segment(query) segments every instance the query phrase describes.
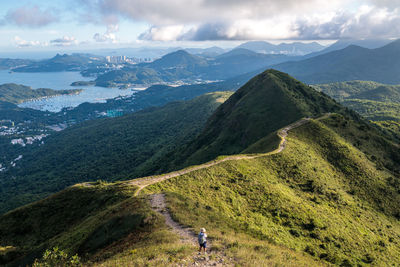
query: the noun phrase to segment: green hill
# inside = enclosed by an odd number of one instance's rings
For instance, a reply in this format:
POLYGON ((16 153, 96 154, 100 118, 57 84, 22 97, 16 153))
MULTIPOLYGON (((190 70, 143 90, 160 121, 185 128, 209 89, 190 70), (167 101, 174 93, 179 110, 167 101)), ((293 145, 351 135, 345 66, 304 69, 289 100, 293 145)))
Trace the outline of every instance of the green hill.
POLYGON ((18 67, 13 69, 13 71, 18 72, 47 72, 70 71, 77 71, 89 68, 95 68, 99 66, 103 66, 105 62, 104 58, 88 54, 74 53, 70 55, 66 54, 58 54, 52 58, 34 62, 31 62, 25 66, 18 67))
POLYGON ((78 94, 83 90, 74 89, 76 90, 55 90, 42 88, 38 89, 33 89, 27 86, 10 83, 8 84, 4 84, 0 85, 0 101, 2 101, 17 104, 28 100, 46 97, 61 95, 78 94))
POLYGON ((340 101, 348 99, 365 99, 365 100, 397 102, 400 103, 400 85, 393 85, 383 84, 375 82, 369 81, 355 81, 341 82, 333 83, 312 85, 317 89, 322 91, 332 97, 340 101))
POLYGON ((244 150, 261 139, 276 131, 280 128, 302 118, 316 116, 328 112, 337 112, 344 109, 330 98, 299 82, 286 74, 273 70, 268 70, 252 79, 216 110, 212 117, 208 121, 201 135, 188 145, 183 151, 178 153, 178 166, 196 164, 213 159, 219 155, 236 154, 244 150))
MULTIPOLYGON (((195 264, 196 246, 181 241, 179 235, 168 228, 164 219, 148 205, 150 198, 157 193, 164 193, 167 201, 163 213, 169 212, 174 221, 195 231, 206 226, 211 244, 209 262, 220 256, 227 265, 256 266, 394 266, 400 261, 400 157, 399 146, 387 135, 328 97, 278 71, 268 70, 253 79, 217 108, 206 124, 203 132, 179 152, 192 148, 201 156, 189 160, 204 160, 215 153, 211 163, 196 166, 196 170, 168 175, 155 176, 144 179, 107 184, 103 182, 78 184, 48 198, 4 214, 0 218, 0 263, 15 265, 27 264, 39 257, 44 250, 58 247, 70 255, 79 254, 84 265, 105 266, 174 266, 195 264), (266 153, 277 147, 276 131, 301 118, 313 116, 309 121, 289 131, 282 152, 266 153), (222 161, 226 152, 232 153, 254 153, 222 161), (199 147, 193 145, 205 140, 199 147), (134 183, 142 188, 140 192, 134 183)), ((161 158, 172 161, 176 151, 161 158)), ((133 136, 120 136, 127 140, 133 136)), ((154 167, 163 166, 156 161, 154 167)))
MULTIPOLYGON (((190 262, 196 248, 179 240, 178 236, 169 230, 158 215, 151 210, 147 202, 149 194, 163 192, 167 197, 169 210, 176 221, 191 228, 207 227, 212 243, 212 253, 222 252, 240 266, 265 266, 284 263, 288 265, 305 266, 323 266, 331 264, 341 266, 391 266, 400 260, 400 244, 397 239, 400 234, 399 212, 400 187, 398 174, 382 165, 380 155, 398 155, 398 150, 372 127, 361 121, 355 121, 340 115, 332 115, 320 121, 316 120, 291 131, 287 139, 287 147, 282 153, 250 159, 228 161, 148 186, 139 197, 133 197, 134 187, 130 187, 128 183, 80 185, 70 188, 46 199, 10 212, 0 217, 0 242, 3 247, 2 262, 13 261, 17 264, 30 262, 45 250, 56 246, 71 255, 78 254, 85 265, 104 266, 128 265, 171 266, 190 262)), ((385 162, 394 164, 399 167, 399 158, 386 158, 385 162)))
POLYGON ((174 102, 159 108, 152 108, 115 119, 99 119, 69 128, 47 138, 45 145, 24 154, 22 159, 15 168, 11 169, 7 172, 0 172, 0 213, 5 211, 41 198, 75 183, 83 181, 94 181, 99 179, 110 180, 126 179, 144 175, 154 172, 158 168, 153 163, 172 151, 177 147, 190 141, 201 131, 207 119, 218 106, 230 96, 230 92, 220 92, 207 94, 186 102, 174 102))
POLYGON ((350 81, 348 82, 343 82, 324 84, 313 85, 313 87, 327 94, 336 99, 344 105, 356 111, 364 117, 370 120, 377 121, 400 121, 400 85, 390 85, 367 81, 350 81))
MULTIPOLYGON (((145 188, 144 194, 163 192, 167 194, 167 200, 173 217, 180 223, 194 228, 205 227, 211 231, 215 241, 229 255, 236 258, 240 266, 263 266, 269 263, 265 256, 257 253, 259 249, 255 244, 251 244, 251 238, 262 240, 264 244, 273 244, 290 248, 298 252, 302 251, 311 255, 314 259, 340 266, 393 266, 399 262, 400 246, 398 239, 400 233, 399 212, 400 195, 398 147, 393 145, 384 138, 373 128, 364 123, 347 119, 339 114, 320 121, 313 121, 289 133, 287 148, 282 153, 258 158, 224 162, 215 166, 192 172, 145 188)), ((267 251, 271 256, 274 252, 270 247, 267 251)), ((309 262, 309 266, 316 264, 309 262)))

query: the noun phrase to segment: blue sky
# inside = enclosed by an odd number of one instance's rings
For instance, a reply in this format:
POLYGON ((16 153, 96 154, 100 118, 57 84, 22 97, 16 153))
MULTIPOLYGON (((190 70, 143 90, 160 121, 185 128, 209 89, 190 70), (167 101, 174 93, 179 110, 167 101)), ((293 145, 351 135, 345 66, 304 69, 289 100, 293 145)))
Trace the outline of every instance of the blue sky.
POLYGON ((274 42, 298 40, 303 41, 317 40, 321 42, 350 38, 400 38, 400 12, 398 0, 360 0, 356 1, 332 0, 193 0, 72 0, 65 1, 57 0, 50 1, 29 0, 1 0, 0 5, 0 50, 55 50, 60 48, 78 50, 113 47, 124 47, 148 45, 167 46, 209 46, 214 44, 227 46, 250 40, 265 40, 274 42))

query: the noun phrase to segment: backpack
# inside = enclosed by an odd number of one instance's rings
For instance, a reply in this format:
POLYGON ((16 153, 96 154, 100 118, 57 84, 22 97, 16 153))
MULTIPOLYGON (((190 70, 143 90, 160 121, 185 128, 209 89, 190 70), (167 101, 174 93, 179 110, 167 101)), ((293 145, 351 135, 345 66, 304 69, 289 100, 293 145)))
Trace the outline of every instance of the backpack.
POLYGON ((199 236, 199 242, 200 244, 204 244, 206 241, 206 235, 204 233, 200 233, 199 236))

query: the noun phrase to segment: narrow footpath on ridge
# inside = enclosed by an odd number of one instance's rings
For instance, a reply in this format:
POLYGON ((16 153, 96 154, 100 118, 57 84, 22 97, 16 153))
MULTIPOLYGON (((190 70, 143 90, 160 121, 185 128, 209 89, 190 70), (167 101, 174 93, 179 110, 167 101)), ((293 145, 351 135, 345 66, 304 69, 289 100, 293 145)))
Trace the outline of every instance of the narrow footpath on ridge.
MULTIPOLYGON (((312 118, 304 118, 279 130, 277 134, 281 139, 278 148, 273 151, 265 153, 260 154, 248 155, 235 155, 227 156, 221 159, 217 160, 210 161, 203 164, 172 172, 164 174, 151 176, 140 178, 134 179, 126 182, 130 185, 134 185, 139 187, 135 193, 135 197, 146 187, 153 184, 166 180, 189 173, 198 170, 210 167, 221 163, 226 161, 248 159, 252 159, 280 153, 286 148, 286 138, 290 130, 294 129, 303 125, 309 122, 312 118)), ((330 112, 316 119, 316 121, 330 116, 330 112)))
MULTIPOLYGON (((281 139, 278 148, 273 151, 267 153, 251 155, 236 155, 228 156, 220 160, 216 160, 192 167, 177 171, 161 175, 151 176, 135 179, 127 182, 128 184, 137 186, 140 188, 135 192, 135 196, 139 195, 142 189, 150 185, 169 179, 195 171, 213 166, 226 161, 233 160, 252 159, 280 153, 286 148, 287 139, 288 132, 309 122, 312 118, 304 118, 279 130, 277 134, 281 139)), ((149 196, 152 209, 164 217, 166 225, 175 233, 180 237, 182 242, 188 244, 195 246, 198 246, 197 239, 197 234, 190 229, 179 224, 173 220, 166 204, 165 195, 161 193, 162 194, 154 194, 149 196)), ((207 242, 207 246, 211 248, 206 255, 202 254, 200 255, 195 251, 191 259, 176 266, 200 266, 204 267, 213 266, 234 266, 232 259, 229 259, 223 252, 213 250, 208 238, 207 242), (212 255, 212 259, 210 259, 209 255, 212 255)), ((328 113, 316 119, 317 121, 328 117, 332 114, 328 113)))

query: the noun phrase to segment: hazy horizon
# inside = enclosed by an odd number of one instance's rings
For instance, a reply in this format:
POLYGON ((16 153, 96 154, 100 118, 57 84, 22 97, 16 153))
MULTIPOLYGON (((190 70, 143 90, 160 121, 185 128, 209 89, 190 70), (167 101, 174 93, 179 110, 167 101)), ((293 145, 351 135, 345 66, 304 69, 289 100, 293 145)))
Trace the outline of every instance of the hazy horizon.
POLYGON ((177 0, 165 2, 153 0, 142 3, 137 0, 73 0, 68 2, 59 0, 44 3, 37 0, 1 1, 0 6, 0 32, 2 36, 0 43, 0 54, 19 52, 23 53, 87 51, 102 49, 113 49, 139 47, 204 47, 217 46, 225 48, 231 48, 249 40, 262 40, 274 43, 289 42, 308 42, 315 41, 323 45, 327 45, 337 40, 346 39, 397 39, 400 35, 400 10, 395 1, 360 0, 356 1, 333 0, 328 3, 321 0, 297 1, 293 0, 277 1, 272 0, 230 1, 185 1, 177 0))

